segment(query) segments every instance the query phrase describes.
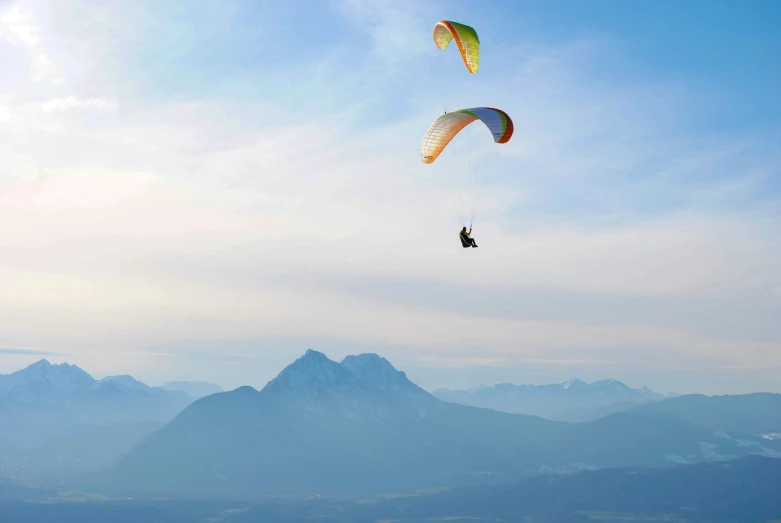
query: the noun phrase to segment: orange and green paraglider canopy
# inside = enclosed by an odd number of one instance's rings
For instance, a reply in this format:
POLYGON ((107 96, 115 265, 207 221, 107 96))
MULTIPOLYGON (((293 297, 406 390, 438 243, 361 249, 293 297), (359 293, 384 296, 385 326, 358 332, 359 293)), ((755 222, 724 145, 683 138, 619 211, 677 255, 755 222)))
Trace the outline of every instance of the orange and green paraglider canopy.
POLYGON ((446 49, 451 41, 455 40, 464 62, 470 73, 477 73, 479 65, 480 43, 476 32, 472 27, 455 22, 442 20, 434 26, 433 35, 435 43, 439 49, 446 49))
POLYGON ((464 109, 445 114, 436 119, 426 133, 421 144, 421 160, 427 164, 433 163, 454 137, 466 126, 478 119, 483 122, 492 134, 496 143, 508 143, 513 133, 513 123, 509 116, 503 110, 485 107, 464 109))

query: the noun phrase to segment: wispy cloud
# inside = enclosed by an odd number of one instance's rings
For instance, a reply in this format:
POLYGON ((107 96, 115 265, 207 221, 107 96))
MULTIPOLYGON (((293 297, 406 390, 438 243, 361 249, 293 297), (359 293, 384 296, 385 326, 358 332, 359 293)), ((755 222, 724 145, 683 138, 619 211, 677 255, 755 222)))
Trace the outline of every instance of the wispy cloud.
POLYGON ((13 355, 36 356, 55 356, 68 355, 65 353, 36 349, 20 348, 16 348, 0 347, 0 354, 13 355))
POLYGON ((430 38, 430 23, 422 15, 433 10, 424 2, 380 0, 341 0, 338 4, 341 10, 351 22, 363 32, 370 43, 372 51, 372 60, 382 61, 382 67, 395 66, 405 66, 411 61, 431 53, 430 38))
POLYGON ((489 367, 494 367, 506 365, 510 363, 519 364, 536 364, 555 365, 578 366, 607 365, 613 364, 615 362, 592 359, 556 359, 552 358, 508 357, 483 358, 477 357, 453 357, 443 356, 439 357, 423 356, 417 359, 423 363, 436 367, 447 367, 468 368, 476 366, 489 367))

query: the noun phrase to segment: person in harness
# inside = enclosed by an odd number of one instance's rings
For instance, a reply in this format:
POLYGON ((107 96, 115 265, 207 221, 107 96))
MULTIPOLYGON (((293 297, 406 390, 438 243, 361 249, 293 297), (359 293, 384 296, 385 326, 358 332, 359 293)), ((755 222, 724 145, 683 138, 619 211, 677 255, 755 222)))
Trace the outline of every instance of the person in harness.
POLYGON ((478 247, 476 244, 474 239, 470 237, 471 231, 471 226, 468 232, 465 225, 460 232, 459 235, 462 245, 465 248, 471 247, 474 248, 478 247))

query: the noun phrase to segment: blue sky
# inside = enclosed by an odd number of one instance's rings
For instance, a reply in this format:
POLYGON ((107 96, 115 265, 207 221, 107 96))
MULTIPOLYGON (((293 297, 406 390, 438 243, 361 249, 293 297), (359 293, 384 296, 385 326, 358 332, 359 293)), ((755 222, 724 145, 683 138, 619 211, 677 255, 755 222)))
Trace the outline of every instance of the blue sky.
MULTIPOLYGON (((776 2, 520 2, 422 2, 341 0, 329 2, 106 2, 0 0, 0 113, 0 347, 0 373, 14 370, 41 357, 74 363, 97 375, 129 373, 157 385, 166 379, 210 380, 230 388, 244 383, 259 387, 309 347, 337 359, 355 352, 380 352, 424 387, 463 387, 502 381, 534 383, 612 378, 665 391, 740 392, 781 389, 781 147, 781 68, 781 6, 776 2), (418 160, 421 136, 443 107, 499 106, 512 116, 516 130, 510 144, 479 143, 490 154, 490 169, 479 187, 481 209, 474 226, 480 249, 463 251, 455 237, 463 213, 453 182, 464 173, 454 155, 427 167, 418 160), (468 75, 454 48, 441 53, 432 43, 431 28, 441 18, 474 25, 482 41, 480 74, 468 75)), ((477 126, 464 139, 480 141, 477 126)))

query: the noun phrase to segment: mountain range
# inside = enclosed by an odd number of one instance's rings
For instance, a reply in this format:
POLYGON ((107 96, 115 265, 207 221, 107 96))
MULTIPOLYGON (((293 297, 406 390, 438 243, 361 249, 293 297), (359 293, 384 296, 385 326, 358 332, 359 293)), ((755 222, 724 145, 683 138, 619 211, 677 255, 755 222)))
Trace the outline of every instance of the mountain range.
POLYGON ((350 355, 338 364, 317 351, 309 350, 260 390, 247 387, 211 395, 194 402, 164 427, 148 435, 117 463, 92 478, 92 487, 107 486, 118 491, 201 493, 240 495, 289 494, 350 495, 488 482, 500 482, 547 473, 625 466, 663 466, 731 459, 753 454, 775 455, 781 451, 780 442, 741 432, 719 432, 681 416, 639 409, 617 413, 586 423, 570 423, 444 402, 415 385, 385 359, 375 354, 350 355))
POLYGON ((708 396, 697 394, 686 395, 660 402, 645 405, 639 409, 644 411, 685 418, 692 422, 716 431, 736 431, 762 435, 769 440, 775 435, 781 433, 781 394, 767 393, 751 393, 753 394, 708 396))
MULTIPOLYGON (((200 382, 169 382, 163 387, 151 387, 125 374, 97 380, 73 364, 52 365, 45 359, 0 379, 0 475, 26 485, 80 484, 116 491, 210 492, 234 495, 256 494, 354 494, 485 483, 500 483, 544 473, 560 473, 620 466, 663 466, 733 459, 752 454, 781 457, 781 440, 772 436, 781 432, 781 395, 760 393, 737 396, 687 395, 663 400, 647 389, 631 389, 614 380, 587 384, 576 379, 554 386, 531 388, 539 398, 562 397, 571 405, 608 397, 614 406, 623 399, 641 399, 624 410, 587 422, 573 423, 458 404, 426 392, 377 354, 361 354, 336 362, 312 349, 283 370, 260 391, 247 386, 228 392, 214 392, 215 386, 200 382), (201 396, 196 402, 182 390, 201 396)), ((504 387, 482 388, 496 392, 504 387)))
POLYGON ((76 474, 98 469, 112 462, 152 431, 162 426, 194 400, 183 392, 151 387, 127 375, 112 376, 97 380, 77 366, 65 363, 54 365, 43 359, 17 372, 0 376, 0 466, 6 476, 10 470, 14 478, 33 484, 64 481, 76 474))
MULTIPOLYGON (((66 363, 53 364, 43 359, 25 368, 7 375, 0 375, 0 407, 8 407, 18 405, 55 405, 59 407, 91 401, 100 401, 119 398, 149 398, 153 397, 182 402, 186 402, 192 398, 178 390, 169 390, 158 387, 151 387, 127 375, 111 376, 98 380, 77 366, 66 363)), ((124 417, 129 413, 117 413, 124 417)))
POLYGON ((563 383, 544 385, 518 385, 505 383, 465 390, 440 389, 433 392, 434 396, 444 401, 505 412, 540 416, 552 420, 578 422, 595 420, 609 414, 633 408, 646 403, 662 400, 667 396, 652 391, 647 388, 633 389, 616 380, 603 380, 588 384, 578 379, 572 379, 563 383))

